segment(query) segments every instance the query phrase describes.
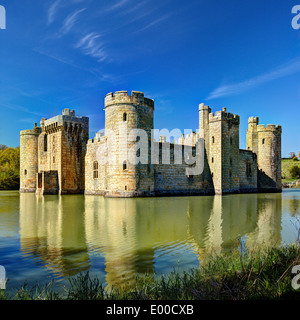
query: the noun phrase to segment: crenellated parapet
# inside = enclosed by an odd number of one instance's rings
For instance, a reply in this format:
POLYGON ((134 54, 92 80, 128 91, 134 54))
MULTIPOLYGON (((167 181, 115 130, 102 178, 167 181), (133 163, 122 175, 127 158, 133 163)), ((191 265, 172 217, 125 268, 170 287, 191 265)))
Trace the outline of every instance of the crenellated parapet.
POLYGON ((144 97, 144 93, 142 92, 136 91, 132 91, 131 96, 130 94, 129 96, 127 91, 118 91, 113 94, 114 93, 108 93, 105 98, 105 108, 109 107, 113 105, 121 105, 123 104, 128 105, 133 105, 146 106, 150 108, 154 109, 154 100, 144 97))
POLYGON ((37 136, 41 133, 41 128, 40 126, 39 128, 35 122, 34 127, 33 129, 25 130, 20 131, 20 136, 32 135, 37 136))
POLYGON ((88 131, 89 123, 89 118, 80 116, 80 117, 76 116, 74 110, 66 109, 64 109, 61 115, 56 116, 49 119, 42 119, 41 124, 42 127, 46 134, 51 134, 63 130, 75 133, 83 131, 88 131))
POLYGON ((263 133, 264 132, 271 132, 281 134, 282 132, 282 127, 279 125, 269 124, 265 126, 266 125, 260 124, 262 125, 257 125, 257 132, 263 133))
POLYGON ((240 123, 240 119, 239 115, 235 115, 231 113, 227 112, 226 108, 223 108, 222 111, 218 111, 214 113, 210 113, 209 116, 209 122, 224 121, 229 121, 233 123, 234 124, 238 124, 240 123))
POLYGON ((259 118, 257 117, 249 117, 248 122, 248 124, 253 124, 258 125, 259 121, 259 118))

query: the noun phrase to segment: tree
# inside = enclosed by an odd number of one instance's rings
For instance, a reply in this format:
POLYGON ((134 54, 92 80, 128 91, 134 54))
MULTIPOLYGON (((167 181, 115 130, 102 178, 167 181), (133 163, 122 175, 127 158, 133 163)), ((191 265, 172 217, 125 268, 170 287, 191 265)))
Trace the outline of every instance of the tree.
POLYGON ((5 148, 1 151, 0 152, 0 190, 15 190, 19 188, 19 177, 20 155, 20 149, 18 148, 9 148, 5 146, 7 148, 5 148))
POLYGON ((289 154, 289 158, 292 159, 296 156, 295 152, 290 152, 289 154))
POLYGON ((289 170, 290 172, 291 178, 294 179, 300 179, 300 167, 298 166, 294 166, 289 170))
POLYGON ((8 148, 6 145, 4 145, 0 144, 0 152, 3 151, 8 148))

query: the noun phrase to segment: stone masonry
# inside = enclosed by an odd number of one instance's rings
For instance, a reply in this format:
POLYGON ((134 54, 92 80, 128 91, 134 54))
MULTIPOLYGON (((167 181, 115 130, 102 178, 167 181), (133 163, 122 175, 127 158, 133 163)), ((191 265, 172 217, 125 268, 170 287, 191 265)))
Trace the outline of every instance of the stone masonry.
POLYGON ((210 107, 199 104, 199 131, 179 138, 178 143, 170 143, 165 136, 160 136, 159 141, 155 141, 152 130, 154 126, 154 100, 146 98, 142 92, 134 91, 129 96, 126 90, 105 95, 105 132, 96 133, 95 139, 89 139, 89 118, 76 116, 74 110, 64 109, 62 114, 50 119, 42 118, 39 128, 36 123, 33 129, 21 131, 20 140, 21 163, 20 168, 20 192, 34 192, 41 195, 48 194, 74 194, 81 193, 111 197, 131 197, 216 194, 255 192, 281 192, 281 127, 273 125, 260 125, 257 117, 249 117, 247 135, 247 150, 240 150, 239 145, 239 116, 230 113, 225 109, 212 113, 210 107), (203 140, 203 151, 204 166, 201 174, 192 175, 187 172, 193 166, 184 162, 179 163, 176 158, 179 154, 184 159, 185 155, 183 145, 190 145, 191 156, 195 156, 197 152, 196 145, 203 140), (145 162, 132 163, 126 150, 132 149, 147 156, 145 162), (140 142, 138 138, 128 133, 142 128, 146 138, 140 142), (157 154, 157 162, 150 161, 154 150, 157 154), (114 161, 98 161, 104 157, 116 160, 114 161), (163 160, 166 155, 170 158, 167 165, 163 160))

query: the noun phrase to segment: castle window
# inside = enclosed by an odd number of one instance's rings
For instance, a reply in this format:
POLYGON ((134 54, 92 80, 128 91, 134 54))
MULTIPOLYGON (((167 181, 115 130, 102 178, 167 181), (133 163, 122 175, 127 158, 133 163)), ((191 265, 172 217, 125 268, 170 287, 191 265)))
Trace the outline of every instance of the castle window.
POLYGON ((231 146, 233 144, 233 140, 231 136, 230 138, 230 142, 231 146))
POLYGON ((99 176, 98 171, 99 166, 97 161, 96 160, 93 164, 93 179, 98 179, 99 176))
POLYGON ((213 135, 212 139, 212 143, 215 143, 215 137, 213 135))
POLYGON ((55 163, 55 155, 53 158, 53 163, 55 163))
POLYGON ((212 179, 214 176, 213 171, 211 174, 212 179))
POLYGON ((27 170, 25 168, 24 174, 27 175, 27 170))
POLYGON ((125 191, 127 191, 127 186, 125 186, 125 191))
POLYGON ((212 156, 212 163, 214 163, 214 158, 212 156))
POLYGON ((127 170, 127 161, 124 161, 123 164, 123 171, 127 170))
POLYGON ((230 157, 230 164, 232 167, 232 157, 230 157))
POLYGON ((231 179, 232 175, 232 170, 230 168, 229 172, 229 176, 231 179))
POLYGON ((124 113, 123 116, 123 121, 126 122, 127 120, 127 113, 124 113))
POLYGON ((262 144, 265 144, 265 139, 262 139, 262 144))
POLYGON ((44 152, 47 152, 47 135, 44 135, 44 152))

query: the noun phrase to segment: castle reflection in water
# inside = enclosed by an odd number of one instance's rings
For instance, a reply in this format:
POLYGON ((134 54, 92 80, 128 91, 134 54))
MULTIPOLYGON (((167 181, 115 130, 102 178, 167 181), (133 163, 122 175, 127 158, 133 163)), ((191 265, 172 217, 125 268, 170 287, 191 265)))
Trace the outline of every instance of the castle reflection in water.
POLYGON ((137 274, 156 272, 156 268, 163 259, 164 251, 176 255, 176 251, 184 252, 190 251, 199 262, 204 261, 207 254, 225 252, 239 248, 241 236, 245 247, 252 250, 258 245, 275 246, 281 243, 282 194, 257 194, 205 197, 118 199, 80 195, 68 196, 51 196, 37 197, 33 194, 20 194, 20 238, 22 255, 27 259, 33 259, 53 273, 62 277, 72 276, 90 269, 96 256, 101 257, 99 268, 103 270, 108 285, 132 284, 137 274))

